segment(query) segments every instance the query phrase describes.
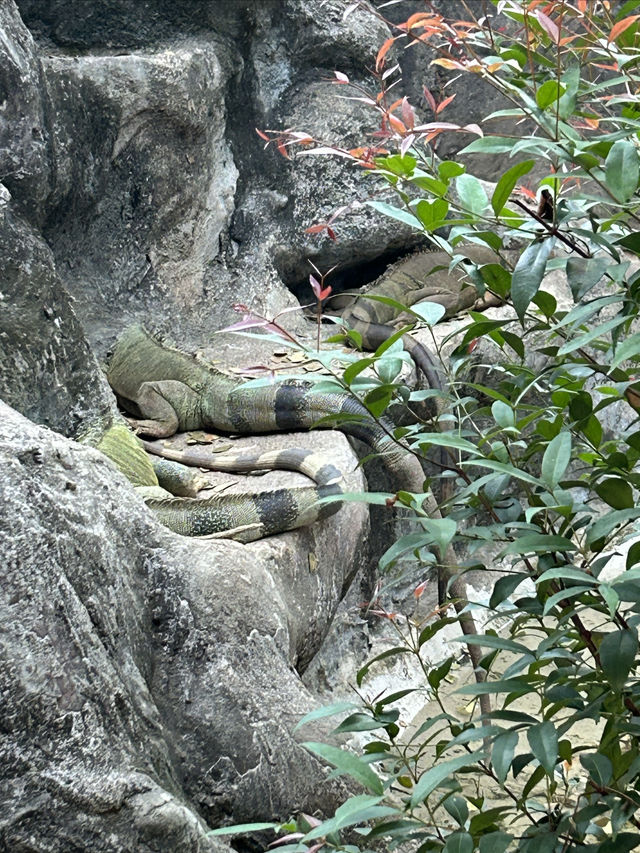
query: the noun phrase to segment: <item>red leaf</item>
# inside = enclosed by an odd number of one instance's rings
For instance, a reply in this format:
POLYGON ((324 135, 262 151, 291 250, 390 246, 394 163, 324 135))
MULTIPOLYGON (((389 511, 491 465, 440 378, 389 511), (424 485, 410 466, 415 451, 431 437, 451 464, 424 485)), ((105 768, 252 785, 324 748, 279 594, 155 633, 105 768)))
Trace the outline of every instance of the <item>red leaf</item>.
POLYGON ((537 201, 536 193, 531 190, 523 185, 519 185, 515 188, 523 195, 533 201, 537 201))
POLYGON ((435 111, 436 115, 445 109, 453 100, 456 96, 456 92, 454 94, 448 97, 440 103, 435 111))
POLYGON ((415 114, 413 109, 406 97, 402 98, 401 112, 404 123, 408 129, 413 129, 415 122, 415 114))
POLYGON ((335 233, 331 227, 327 227, 327 234, 332 241, 337 241, 337 238, 335 233))
POLYGON ((389 113, 388 118, 389 123, 394 130, 400 133, 405 133, 407 129, 401 120, 395 116, 389 113))
POLYGON ((631 15, 616 23, 613 27, 609 35, 608 40, 609 42, 613 42, 640 17, 640 15, 631 15))
POLYGON ((269 142, 271 138, 267 136, 267 135, 257 128, 255 128, 256 132, 259 136, 259 137, 265 141, 269 142))
POLYGON ((290 159, 289 155, 284 144, 282 140, 279 140, 277 144, 278 151, 279 151, 281 155, 287 159, 290 159))
POLYGON ((549 36, 553 43, 558 43, 560 33, 558 27, 554 21, 541 11, 536 12, 537 19, 542 27, 549 36))
POLYGON ((326 223, 321 223, 309 227, 304 230, 304 233, 313 234, 321 233, 327 227, 326 223))
POLYGON ((388 37, 380 48, 377 55, 375 65, 376 71, 379 71, 384 63, 384 59, 387 53, 395 41, 395 37, 388 37))
POLYGON ((435 114, 437 110, 437 105, 435 100, 432 94, 426 86, 423 86, 423 93, 426 100, 428 104, 434 113, 435 114))
POLYGON ((425 580, 417 586, 414 590, 413 594, 416 599, 419 599, 423 594, 429 582, 425 580))

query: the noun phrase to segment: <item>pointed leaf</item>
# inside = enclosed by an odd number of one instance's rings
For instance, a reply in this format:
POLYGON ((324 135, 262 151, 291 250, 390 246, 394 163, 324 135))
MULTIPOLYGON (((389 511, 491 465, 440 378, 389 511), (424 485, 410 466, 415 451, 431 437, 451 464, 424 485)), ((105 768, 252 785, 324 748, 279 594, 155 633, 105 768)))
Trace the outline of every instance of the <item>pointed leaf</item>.
POLYGON ((448 836, 446 843, 443 849, 443 853, 473 853, 474 845, 473 838, 469 833, 462 831, 457 831, 448 836))
POLYGON ((536 101, 538 106, 543 109, 558 102, 559 98, 564 94, 565 88, 555 80, 548 80, 539 87, 536 93, 536 101))
POLYGON ((483 186, 479 180, 473 176, 465 173, 459 176, 455 179, 456 189, 462 205, 468 210, 477 215, 481 215, 486 210, 488 203, 488 198, 483 186))
POLYGON ((492 746, 491 757, 493 768, 500 782, 504 783, 508 774, 518 741, 518 734, 514 731, 507 731, 495 738, 492 746))
POLYGON ((413 791, 411 799, 411 805, 414 806, 421 802, 437 787, 454 773, 464 767, 472 765, 485 757, 485 753, 481 751, 471 753, 462 755, 450 760, 439 763, 435 765, 421 775, 413 791))
POLYGON ((633 666, 638 649, 638 638, 635 629, 629 628, 607 633, 601 642, 598 650, 603 673, 613 688, 617 690, 622 690, 633 666))
POLYGON ((344 712, 348 710, 352 710, 357 707, 354 703, 348 702, 339 702, 330 705, 315 709, 303 716, 295 726, 294 731, 304 725, 312 721, 344 712))
POLYGON ((608 258, 598 257, 589 258, 575 257, 570 257, 567 263, 566 270, 567 279, 570 287, 574 302, 578 303, 581 298, 598 283, 611 263, 608 258))
POLYGON ((366 788, 376 794, 383 794, 382 782, 375 772, 368 765, 353 754, 339 748, 320 743, 306 742, 301 744, 311 752, 327 761, 339 771, 352 777, 366 788))
POLYGON ((558 761, 558 739, 555 727, 551 721, 547 720, 535 726, 532 726, 527 732, 527 738, 532 751, 534 755, 549 776, 552 776, 555 767, 558 761))
POLYGON ((564 431, 558 434, 548 445, 544 454, 541 467, 541 478, 546 485, 551 489, 555 488, 564 474, 567 468, 571 458, 571 433, 564 431))
POLYGON ((638 184, 639 170, 638 152, 633 144, 627 140, 618 140, 613 144, 605 161, 605 173, 607 186, 619 202, 628 202, 636 190, 638 184))
POLYGON ((519 179, 530 171, 535 164, 535 160, 527 160, 512 166, 499 180, 493 193, 491 202, 494 213, 498 216, 508 200, 510 195, 519 179))
POLYGON ((250 823, 227 826, 208 831, 206 834, 207 837, 225 835, 254 832, 270 829, 274 829, 281 825, 278 823, 270 823, 264 822, 262 823, 250 823))
POLYGON ((617 367, 623 362, 631 358, 640 356, 640 333, 635 333, 625 339, 615 347, 615 355, 611 363, 611 368, 617 367))
POLYGON ((545 273, 546 264, 554 242, 548 239, 541 242, 537 242, 527 247, 519 259, 513 272, 511 290, 512 301, 517 314, 522 321, 528 307, 539 288, 545 273))
POLYGON ((620 510, 635 507, 632 485, 624 479, 612 477, 601 481, 593 488, 599 497, 616 510, 620 510))

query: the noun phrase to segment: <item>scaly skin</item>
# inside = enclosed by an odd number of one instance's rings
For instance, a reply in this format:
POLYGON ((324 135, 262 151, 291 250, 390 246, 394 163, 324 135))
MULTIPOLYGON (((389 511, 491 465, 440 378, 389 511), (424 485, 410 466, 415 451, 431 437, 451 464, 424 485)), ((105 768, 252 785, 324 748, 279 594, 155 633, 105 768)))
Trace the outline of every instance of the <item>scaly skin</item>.
POLYGON ((309 429, 326 416, 348 414, 356 416, 354 421, 336 421, 336 428, 365 442, 380 455, 396 487, 421 493, 424 479, 420 464, 410 451, 400 445, 391 437, 392 423, 377 423, 363 405, 346 393, 313 393, 312 383, 303 380, 287 381, 261 386, 247 387, 243 381, 223 373, 212 366, 160 343, 139 325, 126 330, 117 342, 107 373, 108 380, 125 409, 137 418, 135 425, 140 434, 154 438, 170 436, 176 432, 201 428, 248 434, 284 430, 309 429))
POLYGON ((108 457, 129 480, 163 524, 175 532, 188 536, 223 536, 246 542, 314 523, 337 512, 341 505, 339 501, 320 503, 321 498, 342 495, 342 473, 322 455, 299 449, 259 454, 212 454, 194 450, 180 452, 156 446, 152 450, 159 458, 150 460, 141 441, 122 422, 110 425, 100 436, 88 437, 88 441, 108 457), (161 487, 155 472, 160 462, 162 485, 168 486, 177 494, 195 495, 204 482, 198 473, 189 470, 184 465, 204 467, 214 470, 242 471, 281 468, 300 471, 316 481, 316 486, 277 489, 270 492, 217 495, 213 497, 191 500, 187 497, 176 497, 161 487))

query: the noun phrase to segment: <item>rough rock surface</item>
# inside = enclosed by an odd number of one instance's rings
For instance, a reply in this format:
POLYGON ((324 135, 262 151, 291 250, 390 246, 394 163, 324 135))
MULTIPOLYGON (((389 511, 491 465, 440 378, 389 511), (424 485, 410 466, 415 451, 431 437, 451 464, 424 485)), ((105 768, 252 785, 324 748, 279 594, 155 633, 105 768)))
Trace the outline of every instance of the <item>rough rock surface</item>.
POLYGON ((0 256, 2 260, 2 275, 0 279, 0 398, 27 416, 66 435, 74 435, 81 424, 103 416, 116 409, 113 397, 92 353, 68 297, 56 273, 51 250, 30 226, 13 211, 7 188, 0 184, 0 256))
POLYGON ((0 846, 13 850, 214 850, 203 838, 204 819, 214 826, 225 820, 270 819, 299 806, 307 810, 331 807, 337 789, 322 784, 324 770, 292 740, 291 727, 314 703, 297 674, 317 648, 347 583, 360 537, 348 544, 344 526, 360 529, 356 515, 254 545, 185 540, 162 529, 123 479, 100 454, 32 423, 0 403, 0 464, 2 560, 2 760, 0 846), (312 568, 306 554, 316 555, 312 568))
MULTIPOLYGON (((328 82, 336 67, 363 82, 387 31, 374 17, 358 10, 343 20, 346 0, 264 0, 202 0, 98 3, 20 0, 18 8, 37 39, 41 63, 30 70, 34 81, 42 74, 44 95, 33 99, 42 119, 34 125, 47 144, 49 193, 40 211, 45 234, 93 346, 102 356, 125 320, 150 318, 191 345, 234 318, 232 306, 239 302, 269 316, 296 304, 288 289, 308 279, 310 259, 323 268, 339 263, 348 282, 358 259, 367 261, 415 244, 418 233, 398 224, 393 228, 366 205, 340 224, 340 243, 304 234, 304 229, 338 207, 367 195, 351 166, 338 159, 291 163, 264 147, 253 129, 305 125, 321 139, 347 144, 375 125, 375 119, 328 82)), ((287 322, 300 328, 300 319, 288 314, 287 322)))

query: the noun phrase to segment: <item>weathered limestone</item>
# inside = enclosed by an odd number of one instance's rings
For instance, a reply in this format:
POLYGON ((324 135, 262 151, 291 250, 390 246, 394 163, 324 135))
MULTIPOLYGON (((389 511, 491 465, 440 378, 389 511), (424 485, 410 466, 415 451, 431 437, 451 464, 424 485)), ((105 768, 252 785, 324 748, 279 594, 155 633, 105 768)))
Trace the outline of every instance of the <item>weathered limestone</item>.
POLYGON ((325 809, 336 803, 336 787, 322 784, 326 772, 291 737, 294 723, 314 705, 294 667, 302 669, 318 649, 356 560, 360 536, 347 537, 347 527, 362 533, 356 504, 352 516, 251 545, 185 540, 163 529, 109 462, 97 452, 32 423, 0 403, 0 528, 3 574, 0 592, 2 619, 0 693, 2 711, 0 847, 18 850, 32 838, 31 850, 215 850, 203 837, 205 821, 214 826, 225 820, 270 819, 294 809, 325 809))

